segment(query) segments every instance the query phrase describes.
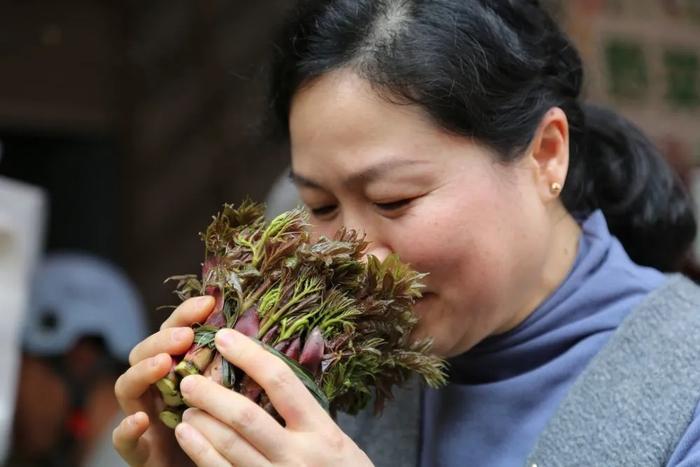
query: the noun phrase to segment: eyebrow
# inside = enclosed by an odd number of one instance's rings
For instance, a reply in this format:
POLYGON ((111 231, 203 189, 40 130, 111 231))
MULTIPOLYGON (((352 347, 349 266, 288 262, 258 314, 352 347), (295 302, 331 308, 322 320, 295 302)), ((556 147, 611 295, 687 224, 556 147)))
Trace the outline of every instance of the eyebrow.
MULTIPOLYGON (((348 186, 366 185, 382 177, 387 173, 402 167, 427 164, 430 161, 420 160, 390 160, 374 165, 351 174, 343 180, 343 185, 348 186)), ((309 188, 320 189, 324 189, 321 183, 305 176, 294 172, 291 168, 288 176, 295 185, 309 188)))

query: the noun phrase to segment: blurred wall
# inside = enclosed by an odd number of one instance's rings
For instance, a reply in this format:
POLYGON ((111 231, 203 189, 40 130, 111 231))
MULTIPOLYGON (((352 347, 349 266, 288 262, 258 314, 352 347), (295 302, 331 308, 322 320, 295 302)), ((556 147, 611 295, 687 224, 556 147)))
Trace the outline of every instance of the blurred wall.
MULTIPOLYGON (((667 159, 683 179, 695 201, 697 219, 700 217, 700 0, 547 0, 579 48, 585 63, 585 94, 588 100, 614 108, 639 125, 654 141, 667 159)), ((691 258, 683 272, 700 282, 700 235, 696 239, 691 258)))
POLYGON ((261 201, 270 186, 287 161, 283 149, 264 144, 260 129, 266 85, 264 72, 271 49, 273 31, 289 1, 267 0, 263 2, 168 0, 130 3, 127 20, 129 41, 127 51, 130 68, 130 91, 132 106, 129 117, 129 135, 125 179, 124 258, 127 266, 142 288, 150 305, 173 303, 169 288, 162 285, 163 279, 171 275, 198 271, 204 252, 196 234, 203 230, 223 202, 241 202, 247 195, 261 201))
POLYGON ((650 135, 678 169, 684 171, 700 162, 700 0, 572 0, 559 2, 563 23, 579 47, 586 65, 586 95, 590 101, 614 107, 639 125, 650 135))
POLYGON ((122 100, 119 91, 124 62, 123 12, 119 2, 100 0, 68 0, 57 2, 34 0, 1 0, 0 6, 0 127, 21 130, 88 133, 110 131, 115 125, 122 100))

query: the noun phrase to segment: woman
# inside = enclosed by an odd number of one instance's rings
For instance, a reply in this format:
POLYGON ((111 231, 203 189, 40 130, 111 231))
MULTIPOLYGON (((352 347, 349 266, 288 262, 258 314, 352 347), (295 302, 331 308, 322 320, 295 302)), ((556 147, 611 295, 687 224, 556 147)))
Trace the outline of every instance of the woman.
MULTIPOLYGON (((531 0, 329 0, 304 2, 280 40, 271 96, 283 134, 291 143, 292 177, 310 213, 315 234, 330 234, 342 225, 365 231, 373 243, 370 253, 382 258, 392 251, 428 275, 425 295, 416 306, 421 318, 419 334, 433 337, 435 352, 452 360, 451 385, 439 391, 407 390, 383 419, 341 420, 342 428, 326 415, 282 363, 234 331, 220 331, 215 342, 224 356, 259 381, 286 422, 284 428, 244 398, 198 377, 187 377, 181 386, 192 406, 175 432, 178 444, 197 465, 442 465, 513 466, 544 458, 548 465, 619 465, 637 454, 651 465, 696 465, 700 458, 700 417, 693 417, 697 398, 692 365, 674 353, 676 348, 697 350, 692 312, 667 321, 680 323, 679 345, 669 344, 662 317, 700 302, 694 285, 659 272, 677 267, 695 234, 695 223, 686 195, 659 155, 635 128, 610 112, 583 106, 579 100, 582 77, 580 57, 548 16, 531 0), (655 383, 689 390, 674 398, 674 410, 666 410, 655 383), (629 351, 653 355, 634 373, 629 351), (632 396, 614 391, 628 382, 632 396), (650 413, 660 418, 636 428, 650 413), (643 317, 619 327, 633 313, 643 317), (635 331, 651 338, 629 338, 635 331)), ((117 395, 128 416, 114 434, 114 445, 131 465, 161 466, 187 459, 153 417, 149 386, 167 373, 173 356, 186 350, 194 339, 188 325, 205 317, 213 304, 207 297, 184 302, 156 333, 133 349, 130 368, 115 386, 117 395)))

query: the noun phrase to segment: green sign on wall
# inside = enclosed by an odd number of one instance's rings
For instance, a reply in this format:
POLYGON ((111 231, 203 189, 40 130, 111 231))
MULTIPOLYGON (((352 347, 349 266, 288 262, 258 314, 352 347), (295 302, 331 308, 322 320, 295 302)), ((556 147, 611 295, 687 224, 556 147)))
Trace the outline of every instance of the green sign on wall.
POLYGON ((649 85, 648 70, 646 59, 643 48, 639 43, 631 40, 613 39, 608 42, 605 47, 605 56, 608 73, 608 91, 611 96, 628 100, 640 100, 646 97, 649 85))
POLYGON ((700 59, 697 53, 691 50, 673 49, 671 50, 666 50, 664 54, 664 63, 666 71, 666 98, 670 105, 677 108, 694 108, 700 105, 700 59))

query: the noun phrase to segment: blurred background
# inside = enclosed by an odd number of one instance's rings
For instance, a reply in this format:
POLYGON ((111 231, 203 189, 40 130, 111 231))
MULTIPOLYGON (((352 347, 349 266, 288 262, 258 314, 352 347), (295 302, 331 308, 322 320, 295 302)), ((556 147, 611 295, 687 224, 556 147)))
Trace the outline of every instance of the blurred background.
MULTIPOLYGON (((166 314, 156 307, 177 302, 163 279, 171 275, 198 271, 203 251, 197 236, 223 202, 238 203, 247 196, 263 201, 287 166, 287 149, 264 139, 265 72, 275 30, 289 1, 193 0, 62 0, 0 0, 0 275, 3 310, 8 322, 0 332, 1 360, 9 377, 0 380, 0 455, 8 466, 123 465, 110 456, 109 440, 117 409, 111 391, 115 378, 124 368, 128 347, 153 330, 166 314)), ((590 100, 616 108, 648 132, 700 202, 700 76, 700 0, 546 0, 547 5, 579 46, 587 67, 586 95, 590 100)), ((700 242, 685 269, 697 281, 700 242)))

